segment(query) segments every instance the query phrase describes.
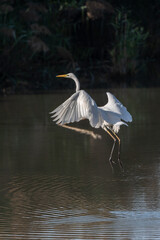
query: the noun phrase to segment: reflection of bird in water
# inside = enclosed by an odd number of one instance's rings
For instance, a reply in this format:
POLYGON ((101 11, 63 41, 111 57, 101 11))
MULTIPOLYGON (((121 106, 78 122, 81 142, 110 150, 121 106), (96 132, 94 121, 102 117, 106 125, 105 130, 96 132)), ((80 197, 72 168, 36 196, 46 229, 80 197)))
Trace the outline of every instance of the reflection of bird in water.
POLYGON ((117 135, 120 129, 120 125, 124 125, 128 126, 125 122, 132 122, 132 117, 125 107, 118 100, 115 96, 108 92, 106 93, 108 97, 108 103, 102 107, 98 107, 96 103, 84 90, 80 90, 80 84, 76 76, 72 72, 67 74, 61 75, 56 76, 59 77, 69 78, 73 79, 76 85, 76 92, 69 98, 57 108, 51 112, 54 121, 58 121, 56 123, 61 125, 73 122, 78 122, 83 119, 88 119, 92 127, 97 128, 101 127, 111 136, 114 141, 110 155, 109 159, 112 169, 114 161, 112 160, 112 156, 114 149, 117 139, 119 144, 118 153, 118 161, 121 168, 123 169, 122 163, 120 159, 120 139, 117 135))

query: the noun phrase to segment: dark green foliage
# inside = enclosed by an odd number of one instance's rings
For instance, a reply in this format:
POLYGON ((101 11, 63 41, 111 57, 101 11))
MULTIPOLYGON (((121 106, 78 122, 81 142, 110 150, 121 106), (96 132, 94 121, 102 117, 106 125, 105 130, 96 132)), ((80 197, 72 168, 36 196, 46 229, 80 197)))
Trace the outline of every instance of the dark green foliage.
MULTIPOLYGON (((116 85, 115 76, 122 75, 127 76, 128 74, 134 79, 140 74, 147 75, 147 70, 146 63, 152 62, 159 58, 160 54, 159 41, 159 1, 128 1, 100 0, 88 1, 82 0, 78 1, 74 0, 69 1, 63 0, 34 1, 8 0, 1 0, 0 7, 0 92, 24 92, 29 91, 54 89, 65 86, 64 82, 54 80, 57 73, 75 72, 80 76, 84 77, 85 87, 104 87, 116 85), (113 82, 108 80, 113 78, 113 82), (124 9, 119 11, 115 9, 124 9)), ((145 82, 138 84, 133 80, 131 85, 145 85, 145 82)), ((158 80, 154 82, 158 86, 158 80)), ((147 83, 146 85, 155 85, 151 84, 147 83)))
POLYGON ((113 25, 115 32, 115 39, 113 47, 111 51, 110 51, 112 59, 112 72, 115 74, 119 74, 123 75, 130 74, 136 74, 136 73, 139 69, 141 58, 143 54, 143 52, 146 46, 146 40, 148 36, 148 32, 145 33, 144 28, 133 23, 133 21, 130 16, 130 12, 127 12, 123 9, 117 11, 115 19, 114 21, 113 19, 113 25))

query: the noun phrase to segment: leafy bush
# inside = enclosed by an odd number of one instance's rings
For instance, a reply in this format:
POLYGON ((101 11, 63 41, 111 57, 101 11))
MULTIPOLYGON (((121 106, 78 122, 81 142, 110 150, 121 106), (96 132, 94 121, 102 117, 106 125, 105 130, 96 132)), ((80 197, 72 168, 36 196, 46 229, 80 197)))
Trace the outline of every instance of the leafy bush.
POLYGON ((141 27, 136 24, 131 20, 130 16, 130 12, 126 12, 123 10, 117 10, 117 13, 115 18, 113 22, 113 26, 115 31, 115 38, 114 45, 111 51, 110 52, 112 59, 112 72, 117 73, 124 75, 129 74, 127 73, 134 74, 137 72, 141 57, 144 49, 145 49, 146 45, 146 40, 148 36, 148 32, 145 32, 143 27, 141 27))

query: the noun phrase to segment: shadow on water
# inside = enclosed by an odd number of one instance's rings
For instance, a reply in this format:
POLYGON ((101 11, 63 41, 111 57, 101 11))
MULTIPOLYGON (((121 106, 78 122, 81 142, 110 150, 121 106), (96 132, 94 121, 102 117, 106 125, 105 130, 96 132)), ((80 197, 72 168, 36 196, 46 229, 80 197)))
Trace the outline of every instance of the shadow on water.
MULTIPOLYGON (((0 239, 128 239, 155 239, 160 238, 159 224, 160 220, 160 183, 159 178, 160 172, 159 127, 160 129, 159 118, 160 89, 129 89, 117 90, 111 90, 127 107, 133 116, 133 122, 128 128, 122 127, 120 133, 122 144, 121 155, 125 168, 125 174, 121 173, 117 164, 113 175, 108 160, 113 141, 100 129, 94 131, 102 136, 102 140, 95 140, 89 136, 77 133, 67 129, 60 128, 50 120, 48 112, 52 110, 69 96, 71 92, 48 95, 39 95, 0 97, 0 154, 1 158, 0 163, 0 239)), ((106 101, 105 91, 99 91, 89 91, 90 95, 95 99, 98 105, 103 105, 106 101)), ((87 121, 83 121, 74 125, 82 128, 91 129, 87 121)))

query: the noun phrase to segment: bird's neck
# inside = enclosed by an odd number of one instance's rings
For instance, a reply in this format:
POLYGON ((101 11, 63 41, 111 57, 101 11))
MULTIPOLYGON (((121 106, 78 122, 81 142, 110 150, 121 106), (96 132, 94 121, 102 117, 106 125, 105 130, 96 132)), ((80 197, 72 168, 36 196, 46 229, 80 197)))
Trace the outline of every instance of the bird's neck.
POLYGON ((75 76, 74 79, 73 79, 76 85, 76 92, 80 90, 80 84, 77 78, 75 76))

